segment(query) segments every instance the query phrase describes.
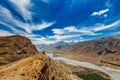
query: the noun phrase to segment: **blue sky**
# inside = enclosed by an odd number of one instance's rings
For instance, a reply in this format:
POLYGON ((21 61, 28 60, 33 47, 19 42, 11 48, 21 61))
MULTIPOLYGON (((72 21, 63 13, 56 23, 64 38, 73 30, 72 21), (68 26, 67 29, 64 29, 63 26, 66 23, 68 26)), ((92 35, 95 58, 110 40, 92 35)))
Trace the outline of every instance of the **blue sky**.
POLYGON ((118 34, 120 33, 120 0, 1 0, 0 3, 0 36, 6 36, 11 35, 18 34, 26 36, 30 38, 34 44, 49 44, 60 41, 70 42, 75 41, 75 42, 89 40, 101 37, 113 35, 118 34))

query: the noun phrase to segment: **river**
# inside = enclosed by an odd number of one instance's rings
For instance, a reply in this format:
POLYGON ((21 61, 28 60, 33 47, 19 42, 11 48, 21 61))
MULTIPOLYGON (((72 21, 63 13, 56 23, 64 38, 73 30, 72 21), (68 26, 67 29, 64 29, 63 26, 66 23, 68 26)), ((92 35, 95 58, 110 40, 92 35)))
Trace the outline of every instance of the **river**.
POLYGON ((46 55, 50 57, 55 60, 60 60, 68 64, 70 64, 83 67, 88 68, 95 69, 105 73, 109 75, 112 79, 113 80, 120 80, 120 70, 110 68, 96 65, 92 63, 79 61, 71 59, 64 57, 57 57, 52 54, 54 53, 47 53, 46 55))

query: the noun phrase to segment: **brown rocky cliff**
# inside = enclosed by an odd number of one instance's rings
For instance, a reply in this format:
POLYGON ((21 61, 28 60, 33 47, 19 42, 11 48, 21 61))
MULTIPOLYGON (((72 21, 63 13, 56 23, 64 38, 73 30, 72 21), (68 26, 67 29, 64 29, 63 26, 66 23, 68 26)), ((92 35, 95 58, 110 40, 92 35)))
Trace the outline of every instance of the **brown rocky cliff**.
POLYGON ((32 55, 38 52, 35 47, 28 38, 27 38, 23 36, 17 35, 12 36, 0 37, 0 65, 2 65, 10 62, 15 61, 28 56, 31 55, 32 55))

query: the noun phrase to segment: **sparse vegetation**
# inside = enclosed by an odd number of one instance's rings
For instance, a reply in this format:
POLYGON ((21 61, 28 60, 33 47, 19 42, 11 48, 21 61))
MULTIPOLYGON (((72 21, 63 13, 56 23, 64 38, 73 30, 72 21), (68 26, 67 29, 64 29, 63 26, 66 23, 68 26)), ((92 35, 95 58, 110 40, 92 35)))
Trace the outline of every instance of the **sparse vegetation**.
POLYGON ((58 56, 55 52, 53 55, 54 57, 58 57, 58 56))
POLYGON ((118 66, 120 67, 120 64, 112 63, 113 62, 103 61, 102 60, 99 62, 104 63, 106 63, 111 65, 118 66))
POLYGON ((84 80, 109 80, 111 79, 106 79, 100 76, 101 75, 93 74, 78 74, 78 77, 82 78, 84 80))

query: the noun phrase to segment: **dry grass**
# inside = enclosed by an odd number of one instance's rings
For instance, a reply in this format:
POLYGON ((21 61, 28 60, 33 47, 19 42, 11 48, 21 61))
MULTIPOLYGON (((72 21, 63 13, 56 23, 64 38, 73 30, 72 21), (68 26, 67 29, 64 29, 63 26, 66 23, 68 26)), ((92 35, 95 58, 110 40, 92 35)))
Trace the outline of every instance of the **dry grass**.
POLYGON ((76 77, 76 80, 80 80, 80 79, 73 75, 72 74, 67 68, 61 65, 55 61, 52 60, 48 57, 42 54, 35 54, 35 55, 19 60, 6 65, 0 66, 0 80, 53 80, 51 79, 58 80, 73 80, 73 78, 75 79, 76 77))

